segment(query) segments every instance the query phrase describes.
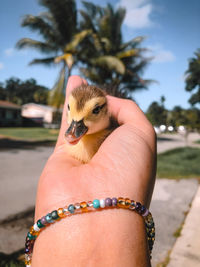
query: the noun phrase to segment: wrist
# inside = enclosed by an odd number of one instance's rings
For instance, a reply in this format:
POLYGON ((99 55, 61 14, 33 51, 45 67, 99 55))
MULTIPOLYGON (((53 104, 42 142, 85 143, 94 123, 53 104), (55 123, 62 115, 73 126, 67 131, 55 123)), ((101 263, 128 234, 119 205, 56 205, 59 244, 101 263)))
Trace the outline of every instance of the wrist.
POLYGON ((99 212, 95 212, 73 216, 64 219, 59 222, 54 224, 49 227, 40 235, 35 243, 32 266, 95 266, 138 266, 150 266, 149 259, 144 223, 142 217, 136 213, 127 211, 127 210, 114 209, 112 210, 103 210, 99 212))

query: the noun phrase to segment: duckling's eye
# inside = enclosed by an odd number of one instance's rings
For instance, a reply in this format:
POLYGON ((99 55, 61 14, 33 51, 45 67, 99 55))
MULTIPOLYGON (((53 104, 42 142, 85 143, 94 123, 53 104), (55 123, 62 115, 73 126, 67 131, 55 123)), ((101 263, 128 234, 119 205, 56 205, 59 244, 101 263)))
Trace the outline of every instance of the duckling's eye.
POLYGON ((100 110, 101 110, 101 106, 98 106, 94 108, 92 112, 94 114, 99 114, 100 110))
POLYGON ((68 109, 70 112, 70 107, 68 103, 68 109))

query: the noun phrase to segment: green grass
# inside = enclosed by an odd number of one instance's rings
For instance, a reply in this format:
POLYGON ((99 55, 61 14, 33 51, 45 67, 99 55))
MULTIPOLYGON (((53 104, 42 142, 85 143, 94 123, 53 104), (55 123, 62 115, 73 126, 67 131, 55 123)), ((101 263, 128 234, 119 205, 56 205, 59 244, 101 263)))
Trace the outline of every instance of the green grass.
POLYGON ((200 140, 198 140, 193 143, 200 144, 200 140))
POLYGON ((196 148, 186 147, 182 148, 179 148, 168 151, 158 155, 157 172, 157 177, 162 178, 170 178, 174 179, 185 178, 199 178, 200 176, 200 149, 196 148))
POLYGON ((28 141, 56 141, 57 139, 58 134, 59 130, 57 129, 48 129, 36 127, 28 128, 22 128, 18 127, 14 128, 10 127, 11 128, 0 128, 0 137, 4 137, 14 139, 28 141))

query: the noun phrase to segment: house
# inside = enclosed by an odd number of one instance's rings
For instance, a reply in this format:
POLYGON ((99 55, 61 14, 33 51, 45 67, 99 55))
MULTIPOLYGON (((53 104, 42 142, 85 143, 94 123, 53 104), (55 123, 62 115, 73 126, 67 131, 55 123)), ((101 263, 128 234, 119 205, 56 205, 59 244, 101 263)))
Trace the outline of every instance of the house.
POLYGON ((20 126, 22 123, 21 110, 21 106, 18 105, 10 102, 8 101, 0 100, 0 126, 20 126))
POLYGON ((58 121, 61 117, 62 110, 60 108, 58 112, 57 113, 57 109, 53 107, 45 105, 33 103, 29 103, 22 105, 22 110, 21 115, 26 118, 32 119, 34 121, 38 123, 45 124, 51 124, 58 121), (59 117, 56 117, 57 116, 59 117))

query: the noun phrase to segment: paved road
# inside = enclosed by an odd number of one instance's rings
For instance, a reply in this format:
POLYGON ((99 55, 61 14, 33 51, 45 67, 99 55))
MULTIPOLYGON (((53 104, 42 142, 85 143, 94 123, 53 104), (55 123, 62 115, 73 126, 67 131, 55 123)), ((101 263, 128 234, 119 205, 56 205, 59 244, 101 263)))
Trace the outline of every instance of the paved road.
POLYGON ((161 153, 165 151, 179 147, 189 146, 194 147, 199 147, 200 149, 200 144, 197 144, 193 143, 197 140, 200 140, 200 134, 196 133, 190 133, 187 138, 186 140, 183 135, 177 134, 163 134, 158 136, 157 149, 158 153, 161 153))
POLYGON ((28 209, 34 206, 36 194, 37 183, 43 168, 50 154, 52 153, 53 149, 52 147, 35 147, 37 148, 25 149, 18 149, 0 150, 0 215, 0 221, 7 218, 9 216, 28 209))

